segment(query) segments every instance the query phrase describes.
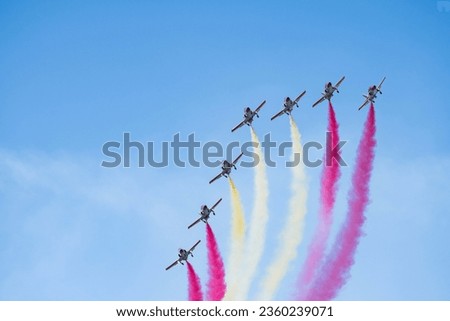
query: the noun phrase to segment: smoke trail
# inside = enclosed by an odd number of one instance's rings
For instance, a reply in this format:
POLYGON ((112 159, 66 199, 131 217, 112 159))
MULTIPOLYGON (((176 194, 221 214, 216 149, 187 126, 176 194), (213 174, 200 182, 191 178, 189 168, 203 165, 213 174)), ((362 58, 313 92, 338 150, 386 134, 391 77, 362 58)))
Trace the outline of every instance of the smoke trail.
POLYGON ((209 274, 209 280, 207 284, 207 300, 214 301, 218 301, 222 300, 225 294, 226 289, 224 268, 222 259, 216 240, 215 236, 209 224, 207 222, 206 227, 207 243, 209 274))
POLYGON ((187 262, 188 274, 188 291, 189 301, 202 301, 203 299, 203 295, 202 293, 200 280, 193 267, 189 262, 187 262))
POLYGON ((307 298, 309 300, 330 300, 334 298, 345 283, 349 276, 351 267, 354 262, 354 257, 362 232, 362 227, 365 220, 364 213, 369 201, 369 185, 374 158, 374 151, 376 143, 375 136, 376 131, 374 106, 371 104, 366 122, 364 126, 364 131, 358 147, 355 169, 352 178, 352 186, 348 198, 348 214, 345 222, 338 235, 331 252, 324 264, 318 277, 315 281, 311 290, 307 298))
POLYGON ((230 192, 231 196, 232 214, 231 244, 229 258, 229 263, 227 275, 227 291, 225 296, 225 300, 233 300, 235 297, 238 285, 238 276, 242 267, 242 262, 244 251, 245 221, 244 212, 239 192, 230 176, 229 178, 230 192))
POLYGON ((261 147, 260 142, 253 128, 250 127, 252 142, 254 143, 256 154, 258 158, 255 168, 255 173, 254 186, 255 190, 254 203, 248 237, 246 243, 244 266, 245 267, 242 271, 242 276, 239 285, 237 296, 237 300, 244 300, 246 299, 252 282, 255 276, 256 269, 259 263, 264 250, 264 246, 266 235, 266 227, 269 215, 268 210, 268 185, 266 173, 266 168, 261 147))
POLYGON ((306 179, 304 170, 304 166, 300 159, 301 151, 301 137, 298 129, 292 117, 290 117, 290 123, 291 137, 293 145, 293 158, 296 165, 292 167, 292 195, 290 201, 290 205, 289 214, 281 234, 278 249, 276 253, 276 257, 272 264, 268 268, 265 279, 263 281, 259 298, 261 300, 271 300, 278 288, 280 283, 287 272, 290 262, 295 259, 297 253, 297 249, 302 240, 303 234, 304 219, 306 214, 306 204, 307 194, 306 179))
MULTIPOLYGON (((327 152, 324 157, 324 161, 321 180, 320 197, 319 222, 313 235, 313 239, 308 251, 304 265, 298 279, 298 287, 299 291, 297 300, 304 300, 305 296, 317 270, 320 268, 320 264, 325 255, 326 246, 329 236, 332 224, 332 214, 336 196, 337 187, 337 183, 341 174, 339 165, 336 159, 331 159, 327 152)), ((333 148, 339 143, 339 126, 337 122, 332 104, 329 101, 328 122, 328 132, 331 134, 330 141, 327 141, 327 145, 333 148)))

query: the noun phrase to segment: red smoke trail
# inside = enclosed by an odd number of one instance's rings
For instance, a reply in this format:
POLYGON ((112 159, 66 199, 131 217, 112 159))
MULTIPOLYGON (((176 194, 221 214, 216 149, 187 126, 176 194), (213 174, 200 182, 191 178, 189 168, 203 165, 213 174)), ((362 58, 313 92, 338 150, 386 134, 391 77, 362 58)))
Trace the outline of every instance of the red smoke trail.
MULTIPOLYGON (((324 158, 321 181, 320 196, 319 223, 314 233, 312 242, 308 250, 307 256, 302 270, 299 276, 298 283, 298 300, 304 300, 309 287, 324 257, 327 243, 332 225, 332 214, 336 196, 337 187, 337 183, 341 175, 339 162, 326 151, 324 158)), ((332 104, 329 101, 328 120, 328 131, 331 135, 330 140, 327 139, 327 151, 334 148, 339 142, 339 127, 332 104)))
POLYGON ((203 299, 203 295, 202 293, 200 280, 193 267, 189 262, 187 262, 188 274, 188 289, 189 301, 202 301, 203 299))
POLYGON ((345 283, 349 276, 351 267, 354 262, 354 257, 362 232, 362 227, 365 220, 364 212, 369 201, 369 185, 374 157, 374 151, 376 143, 375 136, 376 129, 375 122, 375 113, 373 104, 371 104, 367 119, 364 128, 364 132, 358 147, 355 169, 352 179, 352 186, 348 198, 348 204, 349 208, 346 220, 338 236, 329 256, 324 264, 309 293, 306 300, 330 300, 334 298, 345 283))
POLYGON ((206 225, 207 243, 209 274, 209 280, 207 284, 207 300, 214 301, 218 301, 222 300, 226 292, 225 275, 223 262, 216 240, 215 236, 208 222, 206 225))

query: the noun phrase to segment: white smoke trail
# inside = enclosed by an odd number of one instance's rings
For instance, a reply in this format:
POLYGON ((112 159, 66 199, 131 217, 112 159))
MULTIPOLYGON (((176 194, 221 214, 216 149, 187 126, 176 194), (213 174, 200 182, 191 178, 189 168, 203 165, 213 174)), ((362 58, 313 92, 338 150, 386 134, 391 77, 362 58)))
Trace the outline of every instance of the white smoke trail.
POLYGON ((235 298, 239 280, 238 277, 242 268, 242 262, 244 255, 245 218, 245 216, 239 192, 230 176, 229 179, 232 210, 232 220, 231 236, 230 240, 231 242, 228 266, 226 277, 227 277, 227 291, 223 300, 234 300, 235 298))
MULTIPOLYGON (((261 286, 261 290, 258 297, 259 300, 271 300, 276 293, 280 284, 287 272, 289 265, 295 258, 297 254, 297 249, 301 242, 303 237, 304 220, 306 213, 307 190, 306 183, 306 177, 302 161, 298 159, 297 165, 292 167, 292 184, 291 182, 292 195, 290 201, 289 213, 284 227, 280 235, 278 248, 274 260, 267 270, 266 276, 262 282, 261 286)), ((293 159, 300 158, 302 148, 301 145, 301 137, 298 129, 292 117, 290 117, 290 123, 291 137, 293 145, 293 159)))
POLYGON ((269 216, 268 205, 268 196, 269 192, 266 172, 266 168, 260 142, 253 128, 250 128, 252 141, 255 145, 255 151, 258 158, 258 161, 255 167, 255 171, 254 186, 255 190, 254 203, 248 237, 246 239, 246 243, 244 265, 241 271, 241 278, 237 292, 236 300, 246 300, 252 282, 255 276, 256 271, 264 250, 266 235, 266 227, 269 216))

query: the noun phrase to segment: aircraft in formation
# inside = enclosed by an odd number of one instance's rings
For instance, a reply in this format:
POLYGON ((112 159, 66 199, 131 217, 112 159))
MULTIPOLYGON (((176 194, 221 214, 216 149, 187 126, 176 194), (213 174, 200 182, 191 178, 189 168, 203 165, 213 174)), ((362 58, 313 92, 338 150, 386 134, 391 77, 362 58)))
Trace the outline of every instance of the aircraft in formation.
POLYGON ((189 229, 201 221, 202 221, 205 223, 207 223, 211 213, 214 215, 215 215, 214 209, 222 200, 222 198, 221 198, 210 208, 209 209, 207 205, 203 205, 201 206, 201 210, 199 214, 202 216, 190 225, 188 226, 188 230, 189 229))
MULTIPOLYGON (((253 121, 255 116, 259 118, 258 113, 267 101, 265 99, 254 111, 249 107, 244 108, 244 120, 243 120, 231 130, 233 132, 245 125, 252 126, 253 121)), ((321 97, 312 106, 313 108, 325 100, 331 101, 335 90, 338 94, 339 92, 338 88, 346 77, 344 76, 334 85, 330 82, 327 83, 321 97)), ((294 100, 292 100, 288 97, 285 98, 283 105, 283 109, 273 116, 272 115, 271 121, 283 114, 291 115, 295 105, 298 107, 299 100, 305 95, 306 91, 304 91, 294 100)), ((237 158, 231 163, 227 160, 224 160, 221 167, 223 170, 208 183, 210 184, 222 177, 227 177, 231 174, 232 168, 237 169, 236 164, 243 155, 242 151, 237 158)), ((369 87, 367 95, 362 96, 366 99, 358 109, 359 110, 366 106, 369 102, 374 103, 378 93, 382 94, 381 87, 386 78, 385 76, 378 86, 374 85, 369 87)), ((210 208, 206 205, 201 205, 200 218, 187 227, 189 229, 201 221, 205 222, 206 224, 211 214, 215 215, 214 208, 222 201, 222 197, 210 208)), ((187 261, 190 254, 193 257, 192 253, 196 246, 200 243, 199 239, 189 250, 179 249, 178 259, 165 269, 168 270, 179 263, 184 265, 183 261, 187 261)))
POLYGON ((375 99, 377 98, 378 91, 381 95, 382 94, 381 89, 381 87, 386 77, 384 77, 378 86, 374 85, 368 88, 368 95, 363 95, 364 98, 366 98, 362 105, 357 109, 360 110, 370 102, 373 103, 375 103, 375 99))
POLYGON ((188 261, 189 256, 190 254, 193 258, 193 254, 192 253, 195 248, 201 241, 199 239, 189 250, 181 249, 179 249, 178 258, 177 260, 167 267, 166 268, 167 271, 179 263, 182 265, 184 265, 183 261, 188 261))
POLYGON ((284 113, 288 115, 290 115, 294 107, 295 106, 299 107, 298 105, 298 101, 305 95, 306 91, 304 91, 293 101, 289 98, 291 97, 286 97, 283 105, 283 109, 272 117, 271 120, 273 120, 278 117, 282 115, 284 113))
POLYGON ((231 173, 232 168, 237 169, 236 166, 236 165, 239 160, 243 155, 243 152, 241 152, 241 153, 231 164, 228 160, 224 160, 222 164, 222 172, 213 178, 209 183, 210 184, 212 183, 221 177, 223 177, 222 176, 227 178, 231 173))
POLYGON ((315 102, 312 106, 313 107, 317 106, 319 104, 325 100, 329 100, 330 101, 335 91, 338 93, 340 93, 339 92, 338 88, 345 78, 345 76, 344 76, 333 86, 331 82, 328 82, 325 86, 324 92, 322 93, 322 97, 315 102))
POLYGON ((259 117, 258 113, 262 107, 263 107, 266 102, 266 100, 264 100, 253 112, 250 107, 246 107, 244 110, 244 120, 242 121, 231 130, 231 132, 233 132, 246 124, 246 125, 251 126, 252 122, 253 122, 254 116, 259 117))

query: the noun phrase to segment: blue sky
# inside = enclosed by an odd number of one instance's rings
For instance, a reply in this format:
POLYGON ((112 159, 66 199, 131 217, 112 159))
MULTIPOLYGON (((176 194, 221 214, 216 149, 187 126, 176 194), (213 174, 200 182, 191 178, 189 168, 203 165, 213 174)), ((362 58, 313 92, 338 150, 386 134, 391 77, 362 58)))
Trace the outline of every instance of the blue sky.
MULTIPOLYGON (((101 168, 103 143, 113 140, 121 141, 124 131, 140 142, 169 140, 178 132, 183 139, 193 132, 202 143, 212 140, 224 143, 249 140, 248 129, 231 134, 230 129, 240 120, 243 107, 268 100, 254 126, 260 137, 269 132, 279 141, 289 140, 288 118, 270 122, 270 116, 280 109, 283 97, 308 91, 294 115, 305 141, 324 141, 326 125, 326 105, 310 108, 326 81, 347 77, 334 101, 342 138, 348 142, 343 151, 349 167, 343 168, 336 211, 336 231, 346 212, 346 199, 355 151, 367 111, 356 111, 368 86, 388 76, 377 105, 378 143, 365 231, 349 281, 337 299, 346 300, 450 300, 449 216, 448 207, 450 158, 448 102, 450 13, 437 11, 437 1, 387 1, 348 3, 332 1, 262 1, 255 3, 197 1, 189 4, 178 1, 94 1, 88 2, 0 1, 0 255, 0 300, 184 300, 186 296, 186 270, 180 266, 166 273, 163 268, 175 259, 177 248, 204 238, 203 226, 187 232, 186 227, 195 219, 200 205, 225 197, 212 223, 225 259, 228 251, 230 208, 227 182, 207 183, 217 170, 205 167, 195 168, 101 168)), ((267 247, 260 271, 270 262, 287 207, 290 179, 288 169, 280 167, 268 169, 271 213, 267 247)), ((300 267, 316 221, 320 168, 307 170, 310 183, 305 239, 276 299, 288 299, 293 290, 290 285, 300 267)), ((252 169, 239 169, 234 176, 248 215, 252 207, 252 169)), ((193 262, 202 278, 206 279, 206 248, 199 247, 193 262)))

